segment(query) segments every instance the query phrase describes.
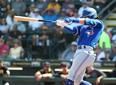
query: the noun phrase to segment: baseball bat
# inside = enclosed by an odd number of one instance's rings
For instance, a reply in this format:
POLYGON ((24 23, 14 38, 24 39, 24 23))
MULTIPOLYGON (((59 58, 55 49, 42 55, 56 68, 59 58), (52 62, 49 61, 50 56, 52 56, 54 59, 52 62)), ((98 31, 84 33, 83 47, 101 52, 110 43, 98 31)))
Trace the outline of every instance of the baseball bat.
POLYGON ((56 21, 48 20, 41 20, 34 18, 28 17, 18 16, 14 16, 14 20, 19 21, 32 22, 49 22, 56 23, 56 21))

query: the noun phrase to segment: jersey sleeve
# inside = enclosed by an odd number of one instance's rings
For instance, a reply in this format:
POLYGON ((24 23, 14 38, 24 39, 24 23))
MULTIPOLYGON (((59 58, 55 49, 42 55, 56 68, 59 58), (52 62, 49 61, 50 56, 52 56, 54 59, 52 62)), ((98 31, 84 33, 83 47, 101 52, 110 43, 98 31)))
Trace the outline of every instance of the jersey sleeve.
POLYGON ((88 25, 93 27, 98 26, 96 25, 102 26, 102 22, 100 20, 96 19, 94 19, 86 18, 85 21, 85 25, 88 25))
POLYGON ((94 27, 98 25, 102 27, 103 26, 103 22, 100 20, 96 19, 84 18, 72 18, 74 19, 70 18, 71 19, 73 23, 79 23, 84 25, 88 25, 92 27, 94 27))
POLYGON ((64 26, 64 28, 70 32, 75 35, 79 35, 80 30, 80 26, 75 26, 67 25, 69 26, 64 26))

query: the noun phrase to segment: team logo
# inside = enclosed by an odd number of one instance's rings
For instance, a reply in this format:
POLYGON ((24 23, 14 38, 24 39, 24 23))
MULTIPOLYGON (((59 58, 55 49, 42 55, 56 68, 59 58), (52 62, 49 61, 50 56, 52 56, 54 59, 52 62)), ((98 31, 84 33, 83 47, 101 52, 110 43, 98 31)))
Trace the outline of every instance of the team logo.
POLYGON ((94 34, 93 30, 88 30, 84 33, 86 33, 88 37, 89 37, 89 36, 94 34))

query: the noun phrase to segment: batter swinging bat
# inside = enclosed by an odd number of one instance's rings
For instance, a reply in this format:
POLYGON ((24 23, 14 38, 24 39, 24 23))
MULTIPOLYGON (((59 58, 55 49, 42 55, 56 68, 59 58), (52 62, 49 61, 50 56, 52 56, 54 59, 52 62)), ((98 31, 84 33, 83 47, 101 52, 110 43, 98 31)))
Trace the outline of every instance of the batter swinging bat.
POLYGON ((49 22, 56 23, 56 21, 48 20, 39 20, 34 18, 28 17, 18 16, 14 16, 14 20, 19 21, 34 22, 49 22))

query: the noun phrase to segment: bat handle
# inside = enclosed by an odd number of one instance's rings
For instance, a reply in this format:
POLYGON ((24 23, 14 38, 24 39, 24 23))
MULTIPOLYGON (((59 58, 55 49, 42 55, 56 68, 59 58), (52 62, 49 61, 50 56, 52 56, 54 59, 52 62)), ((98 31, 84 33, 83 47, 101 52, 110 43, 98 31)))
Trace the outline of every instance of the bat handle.
POLYGON ((49 22, 56 23, 58 21, 46 20, 37 20, 40 22, 49 22))
POLYGON ((52 23, 57 23, 57 21, 52 21, 52 23))

